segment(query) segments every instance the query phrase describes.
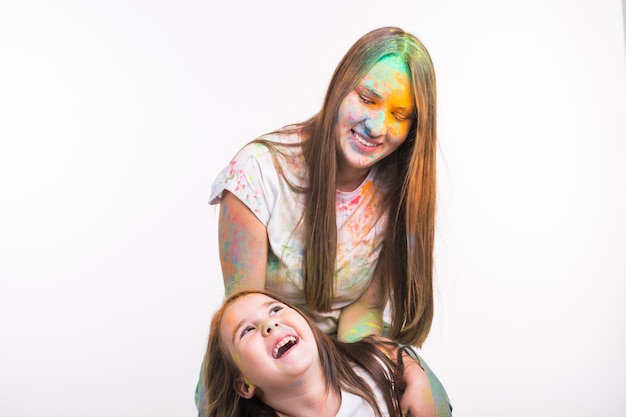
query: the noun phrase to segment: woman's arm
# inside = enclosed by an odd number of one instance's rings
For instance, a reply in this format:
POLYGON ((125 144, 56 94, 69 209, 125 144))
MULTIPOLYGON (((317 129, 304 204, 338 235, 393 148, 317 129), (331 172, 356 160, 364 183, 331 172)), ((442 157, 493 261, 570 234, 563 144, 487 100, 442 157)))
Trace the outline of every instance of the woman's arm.
POLYGON ((436 417, 436 409, 429 379, 427 375, 417 360, 403 350, 402 351, 403 374, 398 376, 398 380, 399 386, 404 390, 400 403, 401 409, 403 415, 407 415, 421 417, 436 417))
POLYGON ((402 371, 395 374, 395 381, 402 394, 401 393, 400 405, 403 416, 409 415, 419 417, 437 417, 437 412, 436 407, 428 376, 423 368, 417 355, 410 347, 402 347, 396 343, 384 337, 379 337, 375 343, 382 352, 395 363, 401 364, 402 371), (409 354, 407 350, 412 351, 409 354))
POLYGON ((385 295, 381 284, 380 275, 377 269, 367 289, 355 302, 343 308, 340 314, 338 322, 337 339, 341 341, 352 342, 359 340, 368 335, 382 336, 383 314, 385 303, 385 295))
POLYGON ((246 205, 233 194, 225 190, 221 200, 218 229, 219 237, 219 252, 225 291, 225 296, 244 290, 263 290, 265 286, 265 280, 268 255, 268 244, 267 229, 250 210, 246 205))
MULTIPOLYGON (((368 288, 358 300, 343 309, 339 317, 337 338, 342 341, 353 342, 371 334, 388 341, 389 339, 381 337, 382 333, 384 304, 386 299, 379 271, 377 270, 368 288)), ((434 401, 428 377, 418 362, 404 351, 397 348, 387 352, 395 362, 400 351, 404 370, 402 375, 398 375, 398 383, 404 392, 401 399, 401 408, 404 414, 421 417, 431 417, 436 416, 434 401)))

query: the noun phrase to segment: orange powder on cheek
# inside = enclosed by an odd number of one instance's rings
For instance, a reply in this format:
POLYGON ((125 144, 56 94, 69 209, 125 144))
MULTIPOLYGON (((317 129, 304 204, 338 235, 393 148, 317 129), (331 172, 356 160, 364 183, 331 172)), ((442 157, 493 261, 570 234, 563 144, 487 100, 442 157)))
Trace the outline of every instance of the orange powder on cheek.
POLYGON ((399 141, 401 137, 405 137, 408 133, 410 125, 410 123, 406 122, 408 123, 392 122, 388 127, 390 133, 395 137, 394 142, 398 142, 399 141))

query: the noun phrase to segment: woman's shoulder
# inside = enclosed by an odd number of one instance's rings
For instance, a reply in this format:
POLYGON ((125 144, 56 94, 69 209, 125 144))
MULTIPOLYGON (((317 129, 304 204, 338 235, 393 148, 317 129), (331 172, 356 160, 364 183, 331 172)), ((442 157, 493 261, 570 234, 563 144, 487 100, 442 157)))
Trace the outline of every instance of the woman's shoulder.
POLYGON ((251 161, 264 162, 268 162, 272 160, 273 154, 277 151, 284 153, 284 148, 289 148, 291 145, 299 143, 300 139, 299 132, 285 131, 278 130, 273 132, 267 133, 259 136, 242 146, 232 159, 230 163, 232 165, 244 163, 251 161))
POLYGON ((296 145, 302 143, 302 130, 301 126, 297 125, 288 125, 279 129, 261 136, 252 142, 250 143, 261 142, 268 142, 272 144, 279 145, 296 145))
POLYGON ((301 186, 305 180, 306 176, 306 166, 302 147, 303 139, 302 129, 297 126, 288 126, 276 131, 262 136, 254 142, 266 147, 277 170, 281 172, 290 183, 301 186))

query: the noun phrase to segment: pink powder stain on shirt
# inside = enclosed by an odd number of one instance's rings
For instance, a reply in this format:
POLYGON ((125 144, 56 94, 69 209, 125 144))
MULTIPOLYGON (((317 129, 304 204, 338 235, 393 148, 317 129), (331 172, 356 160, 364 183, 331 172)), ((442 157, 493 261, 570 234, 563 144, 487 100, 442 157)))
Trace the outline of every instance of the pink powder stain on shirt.
POLYGON ((362 195, 357 195, 347 204, 353 206, 354 206, 358 205, 362 198, 362 195))

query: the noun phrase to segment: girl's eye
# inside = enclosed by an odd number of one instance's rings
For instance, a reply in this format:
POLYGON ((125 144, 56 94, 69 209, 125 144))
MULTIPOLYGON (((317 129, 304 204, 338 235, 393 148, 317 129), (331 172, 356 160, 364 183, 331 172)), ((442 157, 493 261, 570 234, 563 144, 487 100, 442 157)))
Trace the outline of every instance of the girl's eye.
POLYGON ((283 309, 283 306, 279 305, 275 305, 270 308, 270 316, 271 316, 280 311, 283 309))
POLYGON ((242 337, 250 331, 254 330, 254 327, 252 326, 245 326, 242 330, 240 336, 241 337, 242 337))

